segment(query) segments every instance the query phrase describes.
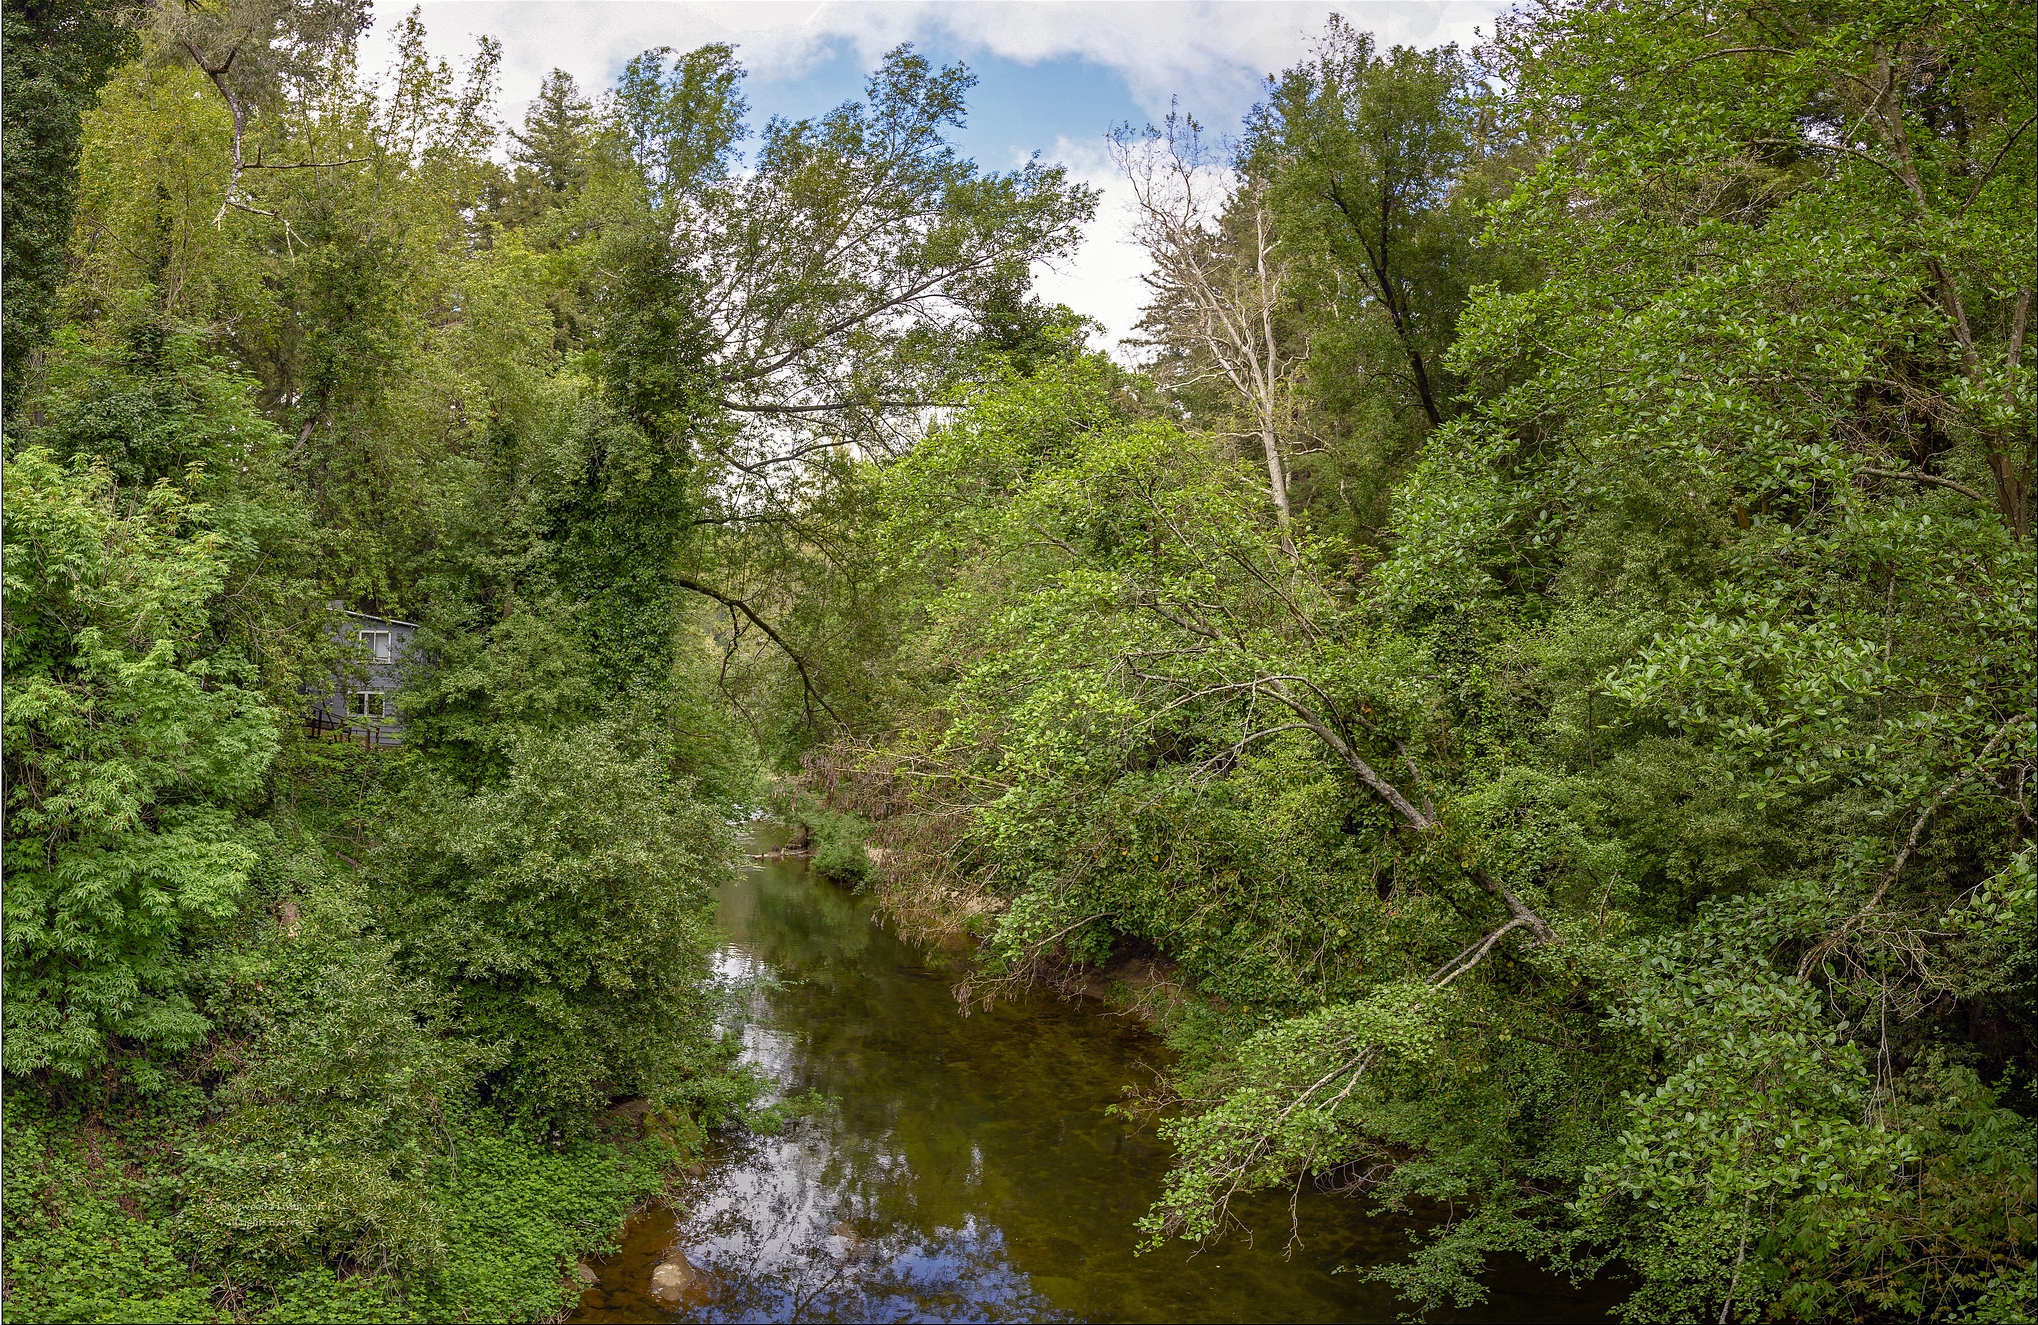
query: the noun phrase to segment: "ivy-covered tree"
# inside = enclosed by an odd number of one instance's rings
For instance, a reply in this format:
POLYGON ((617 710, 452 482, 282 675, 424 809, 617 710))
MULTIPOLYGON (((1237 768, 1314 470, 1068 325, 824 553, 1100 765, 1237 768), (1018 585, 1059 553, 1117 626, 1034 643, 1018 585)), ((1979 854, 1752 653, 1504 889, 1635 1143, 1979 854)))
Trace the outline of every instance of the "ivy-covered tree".
POLYGON ((11 414, 23 395, 26 366, 51 329, 55 293, 65 273, 76 189, 82 118, 104 81, 138 47, 135 31, 128 21, 136 6, 115 0, 9 0, 0 11, 0 61, 7 83, 0 154, 5 163, 0 194, 0 233, 4 233, 4 374, 0 374, 0 397, 11 414))

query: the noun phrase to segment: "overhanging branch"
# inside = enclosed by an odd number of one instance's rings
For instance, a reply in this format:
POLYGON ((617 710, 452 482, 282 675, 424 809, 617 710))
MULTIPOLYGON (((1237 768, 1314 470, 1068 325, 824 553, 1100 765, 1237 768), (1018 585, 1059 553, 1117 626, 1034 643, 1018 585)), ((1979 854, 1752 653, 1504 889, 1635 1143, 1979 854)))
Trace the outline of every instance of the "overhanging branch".
POLYGON ((753 610, 748 603, 701 583, 684 578, 675 578, 680 587, 710 598, 730 609, 741 613, 775 643, 794 665, 801 679, 805 698, 817 703, 840 725, 847 726, 814 684, 804 661, 779 632, 753 610))
POLYGON ((1920 484, 1944 487, 1958 492, 1983 505, 1992 505, 1991 499, 1956 481, 1916 470, 1891 470, 1864 465, 1860 472, 1879 477, 1912 481, 1920 484))

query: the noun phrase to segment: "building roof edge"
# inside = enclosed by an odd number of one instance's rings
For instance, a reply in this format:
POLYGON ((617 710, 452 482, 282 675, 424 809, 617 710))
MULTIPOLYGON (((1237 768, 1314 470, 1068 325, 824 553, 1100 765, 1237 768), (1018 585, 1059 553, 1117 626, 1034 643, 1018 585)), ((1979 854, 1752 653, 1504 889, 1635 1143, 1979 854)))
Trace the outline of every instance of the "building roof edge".
POLYGON ((359 612, 348 609, 340 609, 344 615, 396 625, 401 625, 415 629, 422 628, 418 623, 403 620, 391 617, 359 612))

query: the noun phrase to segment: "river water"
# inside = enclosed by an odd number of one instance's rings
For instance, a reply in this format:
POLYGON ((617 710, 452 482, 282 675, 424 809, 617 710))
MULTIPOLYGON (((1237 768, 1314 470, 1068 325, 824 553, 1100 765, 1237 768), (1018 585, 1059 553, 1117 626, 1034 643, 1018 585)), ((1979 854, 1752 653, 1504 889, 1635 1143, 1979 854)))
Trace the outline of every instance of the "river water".
MULTIPOLYGON (((1149 1084, 1167 1052, 1148 1031, 1092 1002, 1044 996, 962 1018, 952 995, 957 955, 911 947, 874 919, 869 902, 815 877, 798 860, 757 862, 720 893, 718 965, 748 1060, 791 1091, 815 1090, 837 1102, 773 1135, 719 1139, 676 1216, 660 1210, 635 1221, 572 1317, 573 1322, 807 1320, 1393 1321, 1400 1308, 1393 1294, 1358 1271, 1407 1255, 1411 1224, 1367 1216, 1364 1202, 1301 1192, 1301 1242, 1291 1248, 1285 1194, 1239 1208, 1252 1231, 1196 1255, 1186 1244, 1135 1255, 1135 1222, 1161 1190, 1169 1152, 1151 1133, 1106 1112, 1131 1087, 1149 1084), (650 1297, 650 1272, 675 1244, 706 1275, 673 1311, 650 1297)), ((1524 1265, 1496 1269, 1491 1300, 1463 1320, 1574 1321, 1604 1319, 1605 1290, 1577 1291, 1524 1265)))

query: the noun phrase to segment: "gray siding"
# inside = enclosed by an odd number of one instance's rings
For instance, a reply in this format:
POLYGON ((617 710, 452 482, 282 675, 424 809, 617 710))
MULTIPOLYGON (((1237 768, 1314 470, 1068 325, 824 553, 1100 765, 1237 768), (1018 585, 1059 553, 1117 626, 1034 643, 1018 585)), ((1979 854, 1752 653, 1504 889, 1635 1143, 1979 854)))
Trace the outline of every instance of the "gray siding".
POLYGON ((342 624, 335 627, 335 638, 351 655, 333 681, 331 692, 314 703, 311 720, 318 726, 358 736, 370 734, 381 744, 401 744, 404 725, 399 695, 409 666, 415 661, 413 642, 417 627, 415 623, 364 613, 341 611, 342 624), (386 657, 379 657, 375 637, 387 635, 386 657), (381 714, 375 714, 376 696, 380 696, 381 714))

